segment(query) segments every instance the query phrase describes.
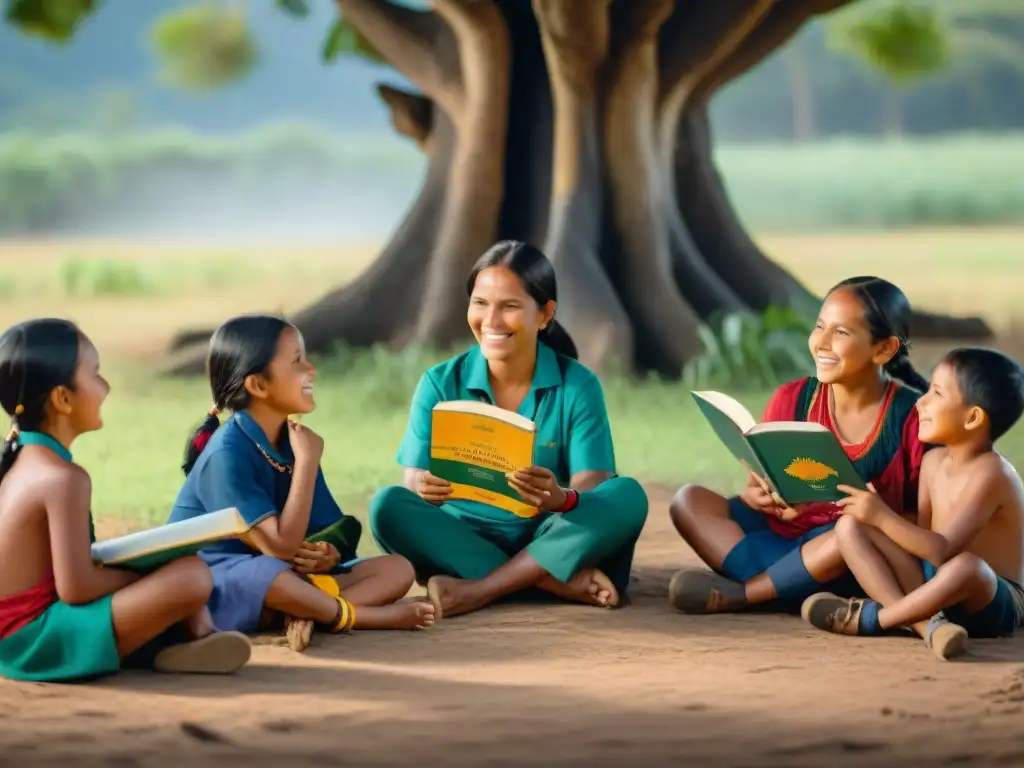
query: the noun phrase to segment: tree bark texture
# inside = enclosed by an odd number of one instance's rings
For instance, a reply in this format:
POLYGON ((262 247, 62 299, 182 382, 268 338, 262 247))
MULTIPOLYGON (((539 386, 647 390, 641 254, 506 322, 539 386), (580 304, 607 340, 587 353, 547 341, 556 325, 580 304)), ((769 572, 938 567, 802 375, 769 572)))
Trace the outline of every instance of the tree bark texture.
MULTIPOLYGON (((412 94, 385 84, 377 87, 397 129, 430 157, 421 192, 376 262, 354 281, 332 291, 293 318, 311 351, 327 351, 338 342, 357 347, 417 343, 449 348, 468 338, 466 277, 475 259, 498 239, 515 238, 542 246, 555 265, 559 288, 557 316, 577 342, 582 362, 598 370, 614 359, 637 371, 677 378, 686 362, 701 352, 699 324, 721 313, 781 306, 814 313, 819 299, 761 251, 737 218, 714 162, 707 105, 719 89, 759 64, 793 36, 807 20, 849 0, 435 0, 429 11, 416 11, 385 0, 336 0, 339 10, 420 92, 412 94)), ((983 320, 917 313, 913 330, 917 337, 978 338, 992 335, 983 320)), ((171 373, 202 371, 208 332, 182 333, 171 373)))

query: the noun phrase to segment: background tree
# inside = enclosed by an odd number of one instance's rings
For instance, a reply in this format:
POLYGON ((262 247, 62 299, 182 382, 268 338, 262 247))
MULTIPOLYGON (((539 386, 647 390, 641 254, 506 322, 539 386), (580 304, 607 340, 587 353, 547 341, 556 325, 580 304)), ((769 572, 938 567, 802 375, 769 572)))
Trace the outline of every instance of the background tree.
POLYGON ((1013 0, 863 0, 833 15, 828 25, 833 49, 860 59, 879 72, 894 86, 889 93, 886 127, 889 134, 902 134, 905 93, 920 81, 952 69, 969 77, 976 76, 978 69, 992 63, 1008 64, 1019 72, 1024 72, 1024 51, 1015 37, 999 30, 1002 21, 1024 19, 1024 4, 1013 0))
MULTIPOLYGON (((759 64, 813 17, 843 5, 845 0, 587 0, 435 0, 426 11, 385 0, 337 0, 342 19, 325 37, 325 58, 346 50, 383 59, 415 85, 416 92, 381 84, 377 91, 390 109, 394 127, 429 155, 422 191, 376 262, 352 283, 336 289, 294 317, 312 350, 325 350, 339 340, 353 346, 417 343, 446 348, 466 337, 464 278, 475 258, 497 239, 511 237, 542 244, 560 275, 559 318, 576 338, 584 362, 599 368, 610 354, 642 370, 675 377, 702 349, 700 324, 724 313, 763 312, 774 306, 810 313, 818 302, 794 277, 762 253, 736 217, 713 161, 707 103, 723 86, 759 64)), ((919 337, 989 336, 985 322, 918 313, 913 332, 919 337)), ((59 0, 8 0, 8 18, 38 33, 59 0)), ((181 336, 175 371, 201 370, 208 331, 181 336)), ((220 59, 175 46, 163 48, 169 57, 217 63, 220 59)), ((66 39, 75 29, 64 14, 52 22, 56 39, 66 39)), ((307 9, 303 0, 280 0, 281 9, 300 15, 307 9)), ((82 16, 96 9, 92 2, 65 0, 82 16)), ((235 47, 231 61, 238 74, 248 66, 235 47)), ((198 49, 220 38, 207 34, 193 42, 198 49)), ((227 24, 227 10, 210 23, 227 24)))

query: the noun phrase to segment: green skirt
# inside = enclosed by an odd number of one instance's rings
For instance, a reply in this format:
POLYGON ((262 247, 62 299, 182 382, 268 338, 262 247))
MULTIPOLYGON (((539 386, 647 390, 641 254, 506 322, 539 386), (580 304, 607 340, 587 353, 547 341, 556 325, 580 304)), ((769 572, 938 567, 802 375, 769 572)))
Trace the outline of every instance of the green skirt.
POLYGON ((121 667, 113 627, 111 606, 112 596, 107 596, 93 602, 80 605, 71 605, 57 601, 35 620, 0 640, 0 676, 15 680, 39 682, 75 681, 117 672, 121 667))

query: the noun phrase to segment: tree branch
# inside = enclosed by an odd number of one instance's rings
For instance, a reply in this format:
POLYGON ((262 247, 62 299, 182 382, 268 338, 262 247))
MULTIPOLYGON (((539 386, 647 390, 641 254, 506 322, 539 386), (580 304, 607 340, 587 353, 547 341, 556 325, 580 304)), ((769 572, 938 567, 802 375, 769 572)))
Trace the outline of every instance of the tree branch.
POLYGON ((730 0, 726 2, 700 3, 694 13, 678 9, 666 23, 659 38, 659 85, 658 104, 662 125, 662 141, 671 140, 680 110, 694 88, 736 50, 762 22, 773 5, 773 0, 730 0))
POLYGON ((731 287, 728 281, 716 272, 707 261, 708 256, 695 241, 690 224, 680 213, 676 190, 676 146, 679 139, 679 123, 683 108, 697 83, 736 48, 764 18, 771 5, 771 0, 729 0, 725 2, 691 3, 678 5, 661 30, 659 36, 658 84, 656 128, 660 155, 661 197, 668 225, 668 245, 677 285, 691 307, 705 320, 717 312, 733 312, 745 308, 745 302, 731 287))
POLYGON ((438 55, 445 46, 446 28, 436 12, 417 11, 386 0, 335 0, 339 11, 349 23, 365 36, 387 61, 450 114, 458 105, 460 89, 459 73, 455 62, 438 55))
POLYGON ((398 89, 384 83, 378 83, 377 93, 389 108, 392 124, 398 133, 411 139, 428 155, 432 150, 432 137, 434 126, 434 104, 430 99, 422 95, 398 89))
POLYGON ((851 2, 853 0, 776 0, 758 25, 729 54, 718 61, 714 67, 706 71, 699 83, 695 84, 689 98, 706 103, 722 87, 755 67, 796 34, 806 21, 815 16, 827 13, 851 2))
POLYGON ((453 316, 449 308, 464 303, 464 279, 472 264, 495 240, 504 192, 504 162, 507 144, 511 54, 508 27, 494 0, 434 0, 435 10, 454 35, 462 76, 457 102, 448 113, 455 125, 457 138, 450 168, 442 216, 424 292, 423 309, 416 331, 417 341, 445 346, 467 333, 464 316, 453 316))
POLYGON ((460 83, 456 104, 449 113, 456 122, 463 118, 467 99, 480 100, 496 78, 504 77, 507 85, 510 55, 510 43, 507 27, 500 11, 493 0, 433 0, 436 15, 443 20, 454 35, 460 83))
POLYGON ((659 105, 674 91, 678 89, 681 81, 692 83, 701 77, 726 55, 760 22, 773 4, 772 0, 729 0, 725 2, 679 3, 659 33, 659 105))

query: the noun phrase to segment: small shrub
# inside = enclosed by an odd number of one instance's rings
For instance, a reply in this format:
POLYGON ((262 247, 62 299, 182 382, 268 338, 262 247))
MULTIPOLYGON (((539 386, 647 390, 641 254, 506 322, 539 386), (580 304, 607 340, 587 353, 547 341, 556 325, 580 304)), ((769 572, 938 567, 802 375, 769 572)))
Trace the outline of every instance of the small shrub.
POLYGON ((152 295, 157 292, 157 287, 141 266, 132 262, 107 260, 89 260, 74 257, 63 260, 58 270, 59 282, 63 293, 70 296, 113 297, 122 297, 152 295))
POLYGON ((763 314, 747 312, 726 314, 713 319, 699 329, 706 352, 688 364, 684 372, 683 383, 690 388, 719 388, 731 390, 761 391, 773 388, 781 383, 813 373, 813 365, 808 349, 808 337, 813 326, 805 317, 789 309, 771 307, 763 314))

